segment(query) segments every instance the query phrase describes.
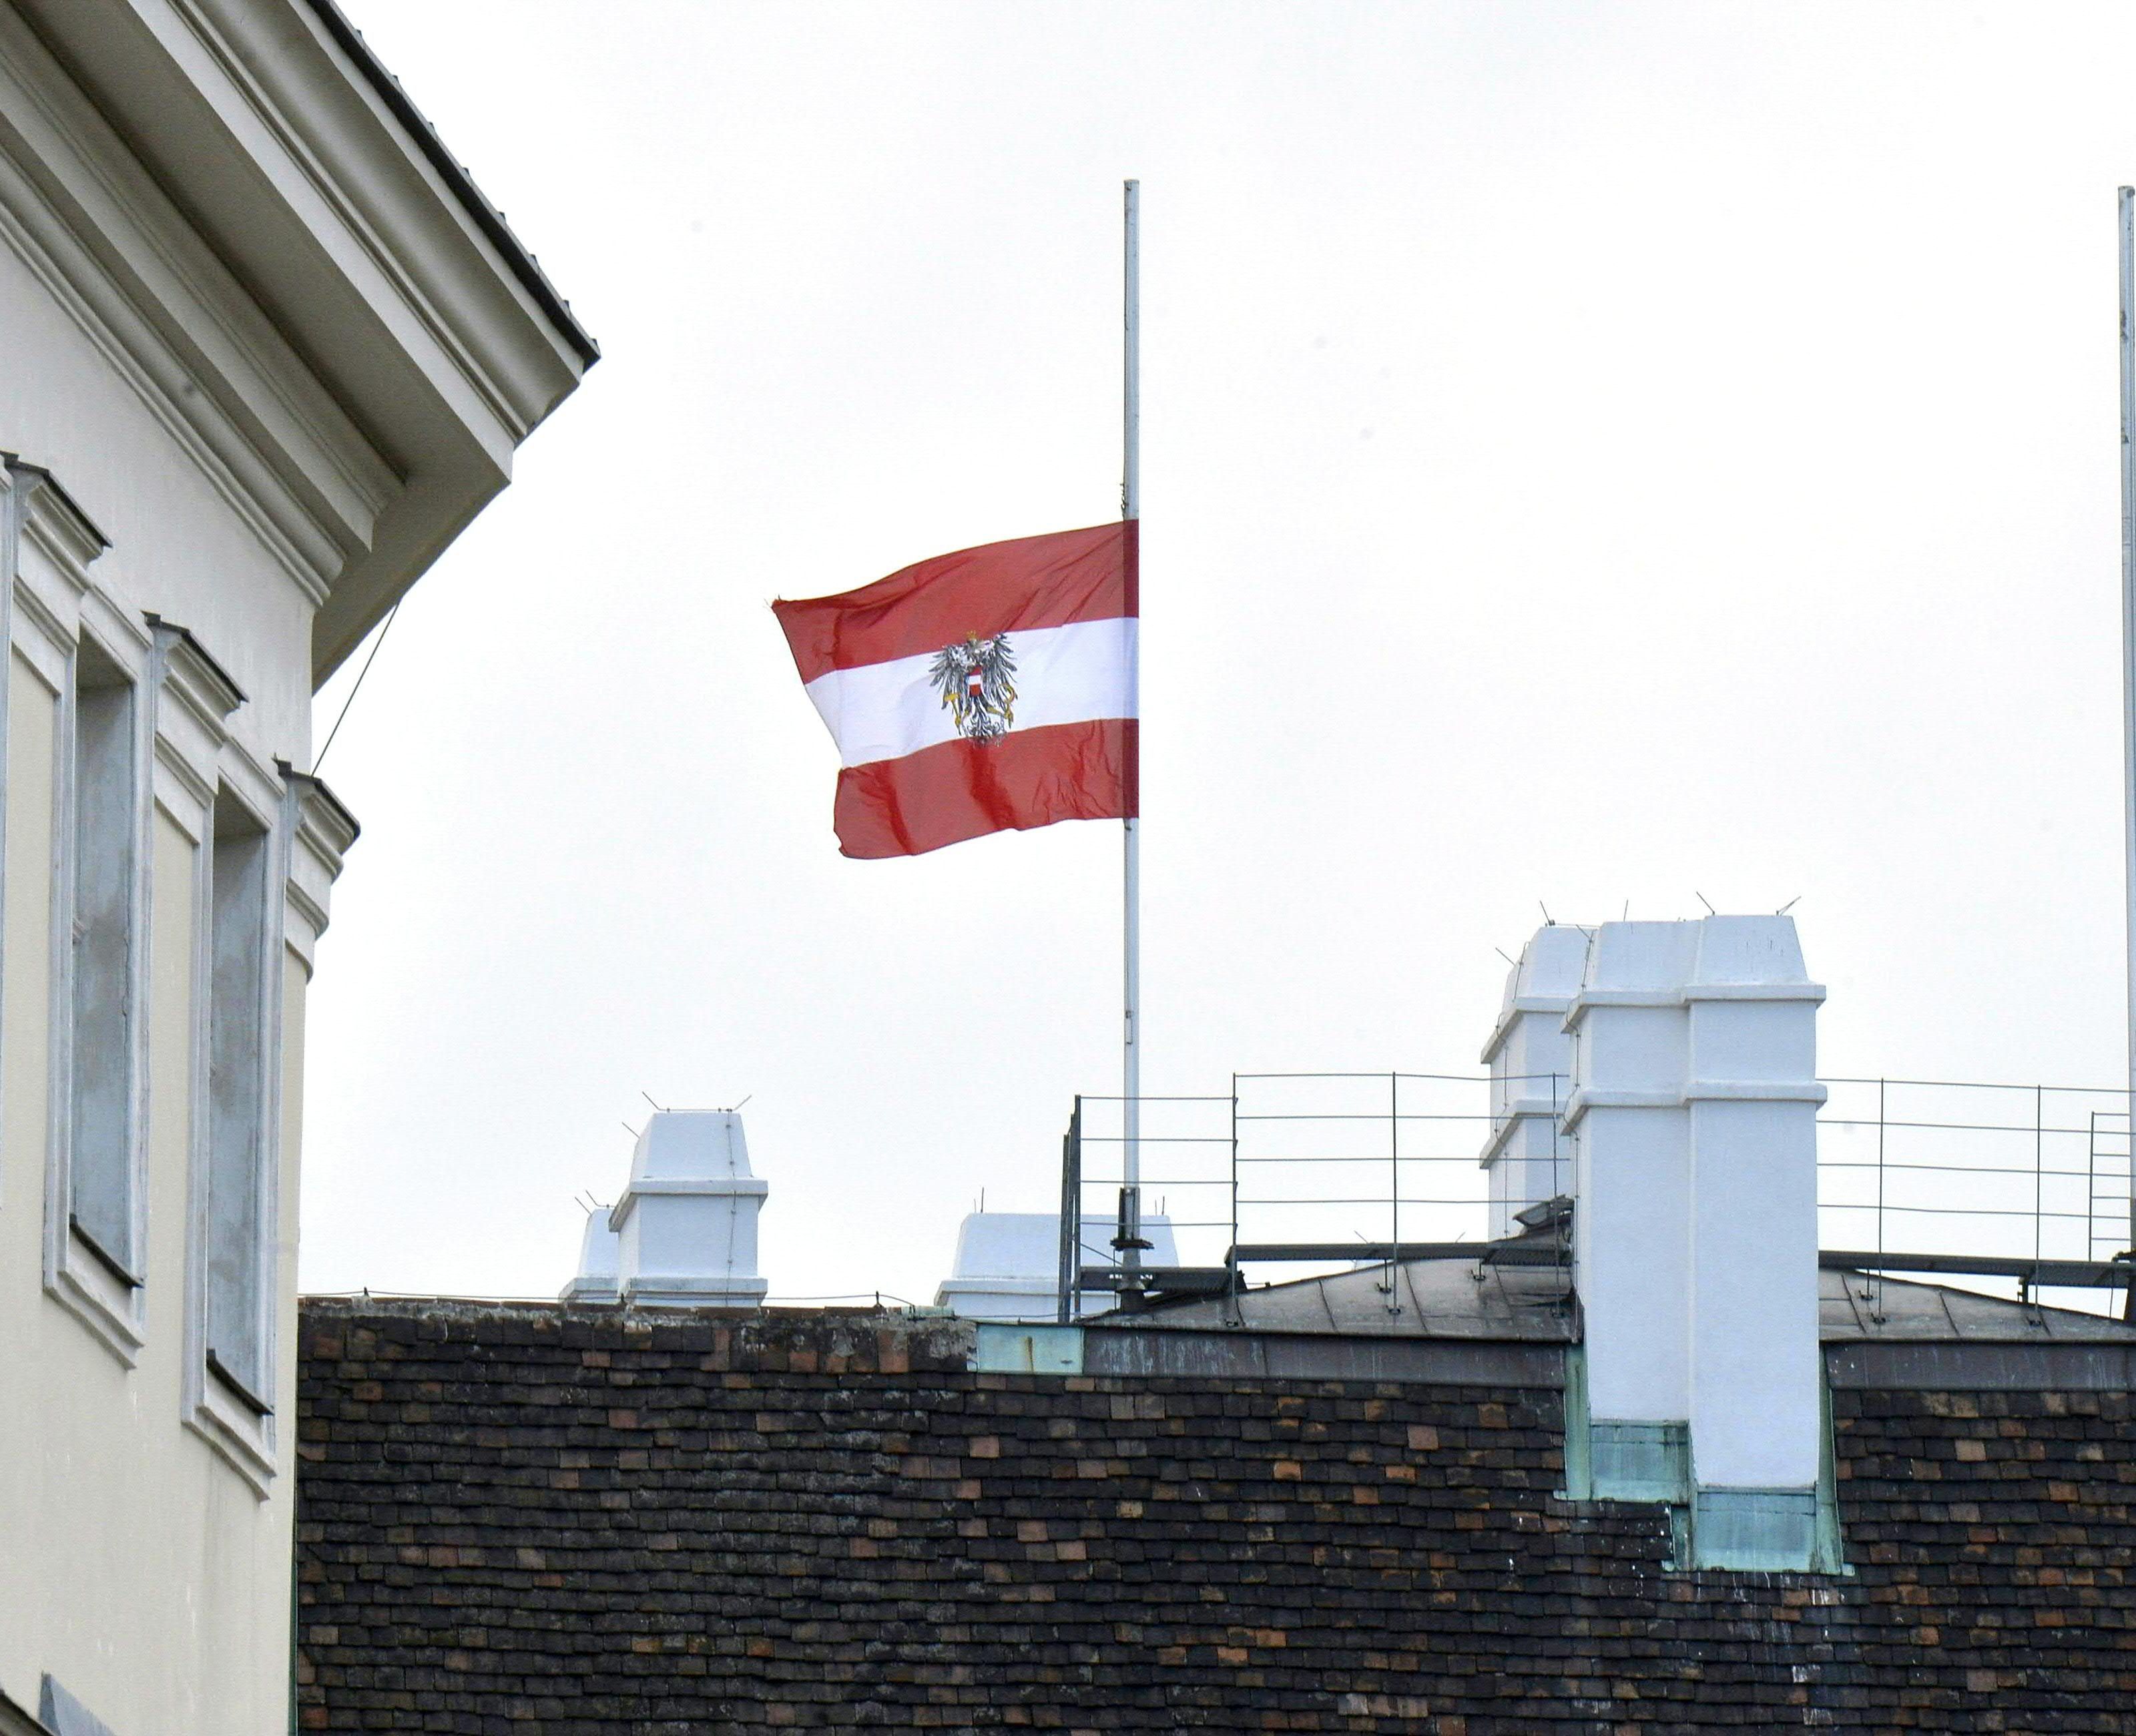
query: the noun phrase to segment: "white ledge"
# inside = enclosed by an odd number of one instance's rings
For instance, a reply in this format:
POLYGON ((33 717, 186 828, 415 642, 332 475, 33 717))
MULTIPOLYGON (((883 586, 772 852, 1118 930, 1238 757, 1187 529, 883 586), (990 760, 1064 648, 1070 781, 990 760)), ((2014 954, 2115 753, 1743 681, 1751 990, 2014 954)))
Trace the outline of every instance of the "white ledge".
POLYGON ((1829 1096, 1825 1086, 1814 1081, 1730 1081, 1702 1080, 1690 1082, 1679 1089, 1653 1091, 1584 1089, 1573 1093, 1565 1110, 1565 1127, 1569 1132, 1590 1110, 1615 1108, 1644 1109, 1682 1109, 1702 1101, 1803 1103, 1821 1106, 1829 1096))
POLYGON ((609 1226, 620 1234, 638 1199, 644 1197, 713 1196, 761 1198, 768 1197, 769 1184, 764 1178, 736 1177, 730 1178, 633 1181, 622 1198, 610 1211, 609 1226))
POLYGON ((627 1304, 656 1306, 670 1300, 680 1306, 696 1307, 721 1303, 740 1307, 755 1307, 768 1293, 768 1281, 761 1278, 706 1278, 643 1273, 624 1280, 621 1287, 621 1299, 627 1304))
POLYGON ((1685 1098, 1680 1089, 1654 1091, 1582 1089, 1573 1093, 1565 1111, 1565 1128, 1570 1132, 1591 1109, 1681 1109, 1685 1107, 1685 1098))
POLYGON ((1687 1103, 1701 1101, 1774 1102, 1806 1103, 1822 1106, 1829 1095, 1824 1085, 1813 1081, 1694 1081, 1684 1087, 1683 1099, 1687 1103))
POLYGON ((1716 982, 1687 984, 1682 997, 1687 1004, 1705 1001, 1787 1001, 1819 1004, 1828 997, 1824 985, 1808 982, 1784 983, 1735 983, 1716 982))
POLYGON ((1537 1119, 1554 1121, 1566 1113, 1570 1099, 1555 1103, 1541 1098, 1523 1098, 1517 1101, 1505 1112, 1502 1120, 1493 1128, 1478 1159, 1479 1166, 1489 1166, 1523 1123, 1537 1119))
POLYGON ((1488 1066, 1505 1042, 1521 1015, 1527 1013, 1554 1013, 1563 1016, 1571 1006, 1571 997, 1519 995, 1504 1008, 1479 1058, 1482 1064, 1488 1066))

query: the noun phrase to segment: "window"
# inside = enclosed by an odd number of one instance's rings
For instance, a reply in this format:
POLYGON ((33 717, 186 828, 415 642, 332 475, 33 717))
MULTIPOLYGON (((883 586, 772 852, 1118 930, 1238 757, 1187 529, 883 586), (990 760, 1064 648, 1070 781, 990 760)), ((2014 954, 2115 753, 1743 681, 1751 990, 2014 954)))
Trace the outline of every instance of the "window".
POLYGON ((182 1422, 263 1497, 275 1472, 276 1146, 281 817, 288 799, 279 781, 231 739, 228 720, 245 697, 189 631, 158 616, 150 616, 158 687, 154 795, 158 813, 158 938, 182 926, 171 908, 187 892, 189 956, 186 1300, 181 1401, 182 1422), (182 836, 187 862, 182 875, 177 867, 182 836))
POLYGON ((62 638, 50 623, 33 639, 29 668, 50 681, 54 702, 51 913, 50 1114, 45 1243, 46 1289, 131 1367, 145 1327, 145 912, 148 758, 141 734, 146 720, 129 623, 93 588, 84 592, 71 635, 62 638), (57 654, 49 668, 34 654, 40 647, 57 654))
POLYGON ((137 689, 114 662, 85 638, 77 651, 72 739, 73 827, 71 843, 70 970, 69 1218, 70 1230, 112 1277, 130 1289, 141 1284, 134 1127, 136 1108, 136 928, 139 802, 137 762, 137 689))
POLYGON ((269 939, 269 833, 226 785, 215 803, 209 943, 208 1094, 206 1222, 205 1355, 208 1374, 257 1418, 270 1413, 272 1280, 269 1268, 268 1182, 269 939))

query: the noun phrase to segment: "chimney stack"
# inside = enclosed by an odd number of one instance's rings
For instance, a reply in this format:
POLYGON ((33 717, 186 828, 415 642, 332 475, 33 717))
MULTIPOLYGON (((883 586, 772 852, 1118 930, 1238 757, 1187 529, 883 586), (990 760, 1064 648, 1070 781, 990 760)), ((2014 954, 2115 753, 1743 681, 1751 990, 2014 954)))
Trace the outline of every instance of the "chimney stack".
MULTIPOLYGON (((607 1218, 616 1240, 614 1287, 623 1302, 662 1306, 746 1308, 760 1306, 769 1287, 757 1270, 757 1220, 769 1189, 750 1170, 740 1117, 734 1111, 658 1111, 649 1118, 637 1142, 628 1187, 607 1218)), ((595 1256, 595 1234, 590 1225, 587 1254, 595 1256)))
POLYGON ((1575 1149, 1575 1279, 1583 1311, 1594 1493, 1688 1503, 1695 1564, 1757 1569, 1808 1566, 1815 1541, 1823 1379, 1818 1349, 1815 1115, 1826 1094, 1815 1079, 1814 1020, 1825 991, 1808 979, 1790 918, 1716 915, 1688 923, 1606 923, 1595 930, 1566 1026, 1571 1033, 1573 1089, 1563 1123, 1575 1149))
POLYGON ((1712 916, 1700 920, 1547 926, 1533 935, 1508 980, 1504 1008, 1483 1057, 1492 1069, 1492 1136, 1485 1150, 1494 1237, 1516 1234, 1522 1205, 1561 1192, 1574 1196, 1574 1273, 1584 1329, 1585 1423, 1591 1492, 1598 1496, 1670 1501, 1685 1509, 1693 1564, 1771 1570, 1811 1564, 1823 1445, 1823 1370, 1818 1344, 1815 1117, 1826 1093, 1816 1080, 1815 1017, 1825 991, 1808 978, 1793 920, 1783 916, 1712 916))
MULTIPOLYGON (((1055 1321, 1058 1305, 1061 1221, 1058 1215, 983 1212, 968 1214, 959 1227, 952 1276, 939 1285, 934 1303, 968 1320, 1012 1322, 1055 1321)), ((1143 1257, 1147 1266, 1166 1267, 1178 1263, 1171 1220, 1163 1214, 1146 1214, 1141 1221, 1143 1234, 1152 1245, 1143 1257)), ((1110 1244, 1114 1227, 1109 1219, 1086 1219, 1080 1226, 1080 1263, 1090 1267, 1109 1264, 1118 1257, 1110 1244)), ((1085 1292, 1091 1312, 1112 1306, 1111 1293, 1085 1292)))
POLYGON ((618 1285, 619 1240, 609 1221, 612 1207, 599 1205, 589 1211, 583 1235, 580 1259, 577 1273, 561 1292, 561 1301, 595 1304, 614 1303, 620 1300, 618 1285))
POLYGON ((1535 932, 1508 975, 1501 1015, 1481 1058, 1491 1072, 1490 1136, 1479 1161, 1488 1173, 1489 1234, 1498 1239, 1522 1233, 1516 1217, 1524 1210, 1573 1190, 1571 1152, 1560 1139, 1561 1122, 1570 1088, 1571 1045, 1565 1029, 1565 1018, 1580 986, 1589 946, 1586 931, 1570 925, 1548 925, 1535 932))

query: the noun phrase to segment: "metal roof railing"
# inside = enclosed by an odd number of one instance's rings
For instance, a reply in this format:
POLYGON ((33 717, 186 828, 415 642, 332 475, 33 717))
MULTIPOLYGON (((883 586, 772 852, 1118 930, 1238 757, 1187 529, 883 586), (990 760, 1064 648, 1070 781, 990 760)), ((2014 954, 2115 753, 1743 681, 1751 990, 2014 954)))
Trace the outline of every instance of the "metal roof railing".
MULTIPOLYGON (((1168 1279, 1190 1291, 1218 1271, 1235 1287, 1257 1268, 1337 1269, 1473 1246, 1493 1258, 1518 1226, 1494 1221, 1482 1153, 1520 1102, 1563 1103, 1570 1084, 1561 1074, 1494 1083, 1488 1074, 1396 1072, 1238 1073, 1227 1093, 1140 1098, 1143 1211, 1168 1218, 1179 1254, 1168 1279)), ((1820 1242, 1826 1266, 1937 1274, 1937 1280, 2001 1294, 2053 1295, 2056 1305, 2119 1312, 2126 1297, 2133 1226, 2129 1095, 2127 1090, 1952 1080, 1832 1076, 1818 1124, 1820 1242)), ((1072 1318, 1084 1295, 1119 1288, 1119 1268, 1084 1264, 1084 1224, 1114 1220, 1123 1163, 1122 1098, 1079 1096, 1064 1147, 1061 1287, 1072 1318)), ((1561 1135, 1551 1157, 1560 1194, 1571 1190, 1571 1142, 1561 1135)))

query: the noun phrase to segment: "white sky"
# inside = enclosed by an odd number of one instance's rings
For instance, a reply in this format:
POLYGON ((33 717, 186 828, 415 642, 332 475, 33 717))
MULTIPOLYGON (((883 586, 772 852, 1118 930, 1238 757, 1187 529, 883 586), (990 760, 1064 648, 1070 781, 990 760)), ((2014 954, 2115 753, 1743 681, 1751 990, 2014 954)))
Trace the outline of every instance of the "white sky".
MULTIPOLYGON (((931 1297, 971 1205, 1050 1210, 1071 1095, 1117 1089, 1118 827, 1068 825, 892 863, 841 859, 828 826, 835 761, 765 603, 851 588, 935 552, 1103 520, 1118 510, 1119 181, 1144 180, 1145 1089, 1223 1091, 1233 1069, 1470 1069, 1538 902, 1577 919, 1795 907, 1813 971, 1831 986, 1820 1038, 1826 1071, 2111 1084, 2123 1067, 2114 188, 2136 174, 2136 15, 2125 8, 1877 5, 845 5, 345 0, 352 15, 601 340, 607 359, 522 453, 516 483, 414 592, 323 769, 366 824, 339 888, 312 1004, 302 1272, 307 1288, 552 1294, 575 1261, 579 1190, 614 1198, 646 1103, 746 1105, 774 1294, 931 1297)), ((320 696, 321 739, 354 667, 320 696)))

